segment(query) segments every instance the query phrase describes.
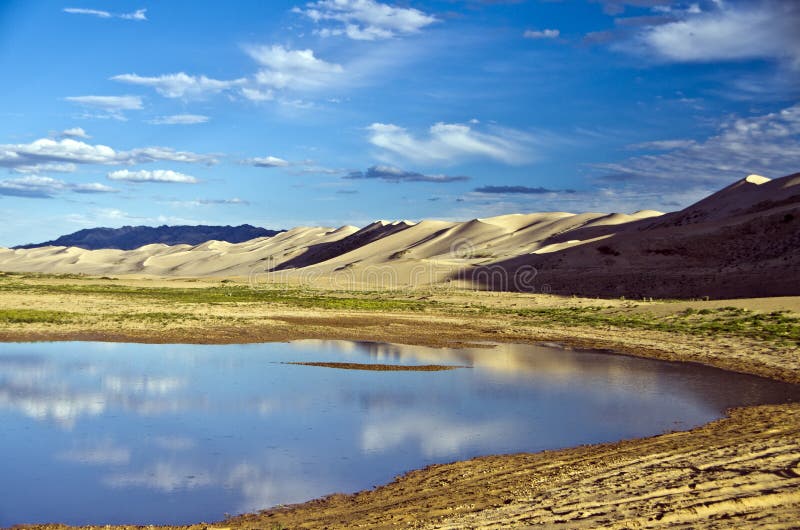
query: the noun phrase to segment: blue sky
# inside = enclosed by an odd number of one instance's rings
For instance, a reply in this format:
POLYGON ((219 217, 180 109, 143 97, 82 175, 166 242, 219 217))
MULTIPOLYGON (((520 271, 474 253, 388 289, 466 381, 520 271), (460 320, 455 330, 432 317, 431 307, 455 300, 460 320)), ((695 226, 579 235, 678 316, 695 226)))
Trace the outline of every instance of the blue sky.
POLYGON ((675 2, 668 0, 515 1, 487 0, 396 1, 356 0, 202 2, 0 1, 0 246, 39 241, 87 227, 147 224, 252 224, 273 228, 313 225, 365 224, 375 219, 466 219, 514 212, 675 210, 751 172, 776 177, 800 170, 800 3, 776 0, 675 2))

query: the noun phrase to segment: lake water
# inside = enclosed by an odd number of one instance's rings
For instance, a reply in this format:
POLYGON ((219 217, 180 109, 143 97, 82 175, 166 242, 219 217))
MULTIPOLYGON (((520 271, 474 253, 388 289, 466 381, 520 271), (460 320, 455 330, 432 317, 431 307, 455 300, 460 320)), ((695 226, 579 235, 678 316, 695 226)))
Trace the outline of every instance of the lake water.
POLYGON ((486 454, 534 451, 643 436, 696 426, 721 416, 726 407, 800 399, 798 387, 699 366, 531 345, 497 345, 493 348, 445 349, 337 341, 301 341, 290 343, 211 346, 64 342, 0 344, 0 526, 31 522, 164 524, 219 520, 225 516, 309 499, 335 492, 351 492, 387 482, 400 473, 434 463, 453 461, 486 454), (295 361, 401 364, 447 364, 469 366, 447 371, 359 371, 282 364, 295 361))

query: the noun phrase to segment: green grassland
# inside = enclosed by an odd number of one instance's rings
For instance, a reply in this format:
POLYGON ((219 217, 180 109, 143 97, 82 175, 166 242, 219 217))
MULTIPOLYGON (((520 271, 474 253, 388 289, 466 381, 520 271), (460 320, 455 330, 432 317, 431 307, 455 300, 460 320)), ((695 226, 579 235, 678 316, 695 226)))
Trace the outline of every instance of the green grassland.
MULTIPOLYGON (((759 312, 731 306, 711 309, 685 309, 657 314, 648 311, 646 306, 630 301, 621 306, 598 300, 591 305, 572 305, 568 297, 557 307, 529 308, 497 307, 481 304, 481 296, 467 303, 437 299, 436 291, 329 291, 320 289, 270 285, 253 288, 224 281, 215 286, 183 287, 136 286, 117 283, 111 279, 91 279, 73 275, 48 275, 1 273, 0 278, 0 291, 32 294, 65 294, 79 296, 120 297, 154 303, 171 310, 165 311, 109 315, 118 321, 135 320, 169 323, 199 318, 180 311, 182 305, 250 304, 333 311, 457 314, 474 314, 508 318, 510 324, 517 323, 544 325, 551 323, 568 326, 625 328, 673 332, 707 336, 740 336, 791 346, 800 346, 800 316, 784 311, 759 312)), ((0 324, 53 323, 74 322, 83 316, 78 313, 29 309, 0 309, 0 324)))

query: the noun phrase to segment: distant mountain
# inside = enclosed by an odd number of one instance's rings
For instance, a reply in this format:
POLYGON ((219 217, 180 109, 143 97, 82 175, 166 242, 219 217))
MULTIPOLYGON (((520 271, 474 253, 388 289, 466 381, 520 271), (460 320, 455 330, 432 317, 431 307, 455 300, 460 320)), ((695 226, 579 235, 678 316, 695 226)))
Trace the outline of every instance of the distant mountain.
POLYGON ((142 226, 124 226, 118 229, 101 227, 81 230, 44 243, 21 245, 13 248, 25 249, 48 246, 57 246, 76 247, 89 250, 106 249, 132 250, 148 244, 160 243, 168 245, 185 244, 196 245, 211 240, 225 241, 231 243, 239 243, 261 237, 271 237, 282 232, 244 224, 239 226, 171 226, 163 225, 158 227, 142 226))

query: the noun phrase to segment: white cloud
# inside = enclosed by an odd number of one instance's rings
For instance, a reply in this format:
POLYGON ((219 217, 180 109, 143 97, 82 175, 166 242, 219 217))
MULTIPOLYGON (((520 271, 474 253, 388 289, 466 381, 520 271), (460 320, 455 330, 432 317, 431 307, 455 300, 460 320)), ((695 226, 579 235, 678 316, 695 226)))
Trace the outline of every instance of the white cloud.
POLYGON ((179 73, 148 77, 135 74, 124 74, 113 76, 112 80, 136 85, 152 87, 162 96, 170 98, 199 98, 219 93, 244 83, 245 79, 223 80, 214 79, 204 76, 193 76, 180 71, 179 73))
POLYGON ((294 89, 312 89, 327 86, 330 82, 345 71, 341 65, 327 62, 316 57, 312 49, 298 50, 291 50, 279 45, 270 46, 250 46, 244 50, 263 68, 255 75, 255 81, 261 85, 279 89, 287 88, 294 89))
POLYGON ((213 156, 180 151, 165 147, 152 147, 138 148, 128 151, 117 151, 106 145, 93 145, 69 138, 58 140, 43 138, 27 144, 0 144, 0 167, 6 167, 34 171, 50 167, 54 164, 61 166, 68 164, 94 164, 107 165, 134 164, 158 161, 213 164, 217 161, 213 156))
POLYGON ((86 108, 98 110, 106 114, 96 117, 109 117, 124 120, 123 111, 130 110, 139 110, 143 109, 142 100, 139 96, 124 95, 126 96, 103 96, 90 95, 86 96, 77 96, 65 97, 66 100, 82 106, 86 108))
MULTIPOLYGON (((694 141, 690 140, 661 142, 665 148, 673 147, 666 153, 633 157, 617 163, 594 165, 610 173, 606 178, 613 181, 648 181, 659 180, 671 182, 679 178, 683 182, 704 183, 718 185, 729 181, 739 175, 754 173, 777 177, 796 172, 800 158, 800 103, 780 111, 758 116, 743 118, 729 118, 721 123, 716 134, 704 141, 694 141)), ((656 145, 660 142, 649 142, 656 145)))
POLYGON ((157 117, 149 121, 149 123, 159 125, 185 125, 205 123, 209 121, 209 117, 204 115, 188 114, 181 114, 177 115, 173 115, 157 117))
POLYGON ((78 184, 70 183, 49 177, 36 175, 27 175, 22 177, 0 180, 0 195, 34 198, 51 198, 59 193, 71 191, 78 193, 112 193, 118 191, 101 183, 78 184))
POLYGON ((543 30, 527 30, 523 33, 524 38, 531 39, 552 39, 560 37, 560 30, 556 29, 545 29, 543 30))
POLYGON ((213 483, 211 474, 204 470, 188 467, 184 464, 177 464, 170 462, 157 462, 153 465, 140 471, 115 474, 105 479, 105 483, 115 488, 122 488, 143 487, 167 493, 177 490, 185 490, 208 486, 213 483))
POLYGON ((486 158, 509 164, 520 164, 530 160, 532 154, 531 149, 533 138, 525 133, 509 129, 499 129, 495 134, 477 131, 465 124, 450 124, 439 122, 430 127, 427 138, 419 138, 412 135, 405 129, 393 124, 374 123, 368 127, 370 143, 402 158, 422 163, 453 163, 460 160, 474 158, 486 158))
POLYGON ((638 54, 643 50, 662 60, 670 62, 700 62, 762 59, 787 60, 795 67, 800 67, 800 38, 797 31, 800 26, 800 3, 775 0, 763 0, 759 2, 734 3, 720 2, 709 11, 690 9, 684 12, 681 20, 646 27, 638 33, 633 42, 622 43, 618 47, 638 54))
POLYGON ((258 102, 273 100, 275 95, 271 89, 267 90, 261 90, 256 88, 244 87, 239 91, 245 98, 251 101, 258 102))
POLYGON ((94 16, 100 18, 110 18, 112 17, 111 13, 107 11, 90 9, 78 8, 64 8, 63 12, 71 14, 77 14, 94 16))
MULTIPOLYGON (((27 165, 21 165, 13 166, 13 170, 18 173, 31 173, 36 174, 44 172, 53 172, 70 173, 77 170, 77 166, 73 163, 53 162, 46 163, 43 163, 27 165)), ((2 161, 0 161, 0 166, 2 165, 2 161)))
POLYGON ((104 184, 98 183, 91 183, 87 184, 72 185, 70 188, 77 193, 114 193, 118 191, 118 190, 104 184))
POLYGON ((319 0, 321 1, 307 3, 304 9, 294 7, 293 12, 305 15, 316 23, 331 21, 335 23, 335 27, 318 30, 319 35, 325 37, 343 35, 355 40, 374 40, 391 38, 398 35, 415 33, 438 20, 434 17, 414 8, 395 7, 372 0, 319 0))
POLYGON ((199 182, 196 178, 188 175, 170 170, 143 170, 133 171, 125 169, 111 172, 106 176, 111 180, 133 182, 137 183, 148 182, 175 183, 195 184, 199 182))
POLYGON ((277 167, 286 167, 291 164, 287 161, 278 157, 270 156, 265 157, 258 157, 245 160, 245 163, 258 167, 272 168, 277 167))
POLYGON ((109 163, 115 161, 117 154, 112 148, 104 145, 92 145, 72 139, 53 140, 45 137, 28 144, 10 144, 0 145, 0 166, 12 167, 23 166, 52 162, 85 163, 109 163))
POLYGON ((389 419, 369 420, 363 429, 360 442, 362 450, 366 452, 384 453, 402 446, 417 445, 422 453, 428 457, 447 457, 457 455, 469 447, 477 447, 484 451, 496 446, 500 440, 507 439, 515 434, 512 426, 502 421, 485 421, 480 423, 460 422, 445 417, 414 414, 396 417, 389 419))
POLYGON ((62 138, 76 138, 87 139, 91 138, 85 131, 82 127, 75 127, 63 130, 58 136, 62 138))
POLYGON ((119 14, 119 18, 128 20, 143 21, 147 21, 146 13, 147 9, 139 9, 135 11, 130 13, 119 14))
POLYGON ((111 18, 116 18, 139 21, 147 21, 146 13, 147 9, 139 9, 133 12, 129 13, 114 14, 108 11, 82 8, 72 8, 68 7, 63 9, 63 12, 71 14, 85 15, 108 19, 111 18))
POLYGON ((205 155, 182 151, 177 151, 171 148, 163 147, 146 147, 144 148, 138 148, 128 151, 123 151, 118 153, 118 159, 120 163, 133 164, 160 161, 167 161, 187 163, 201 163, 211 165, 216 164, 217 160, 211 155, 205 155))
POLYGON ((199 199, 187 201, 170 201, 170 205, 178 207, 188 207, 193 208, 207 206, 248 206, 251 204, 249 201, 236 197, 228 199, 199 199))
POLYGON ((663 151, 690 147, 696 144, 693 140, 683 139, 679 139, 675 140, 662 140, 638 143, 630 145, 628 149, 639 150, 646 150, 663 151))

